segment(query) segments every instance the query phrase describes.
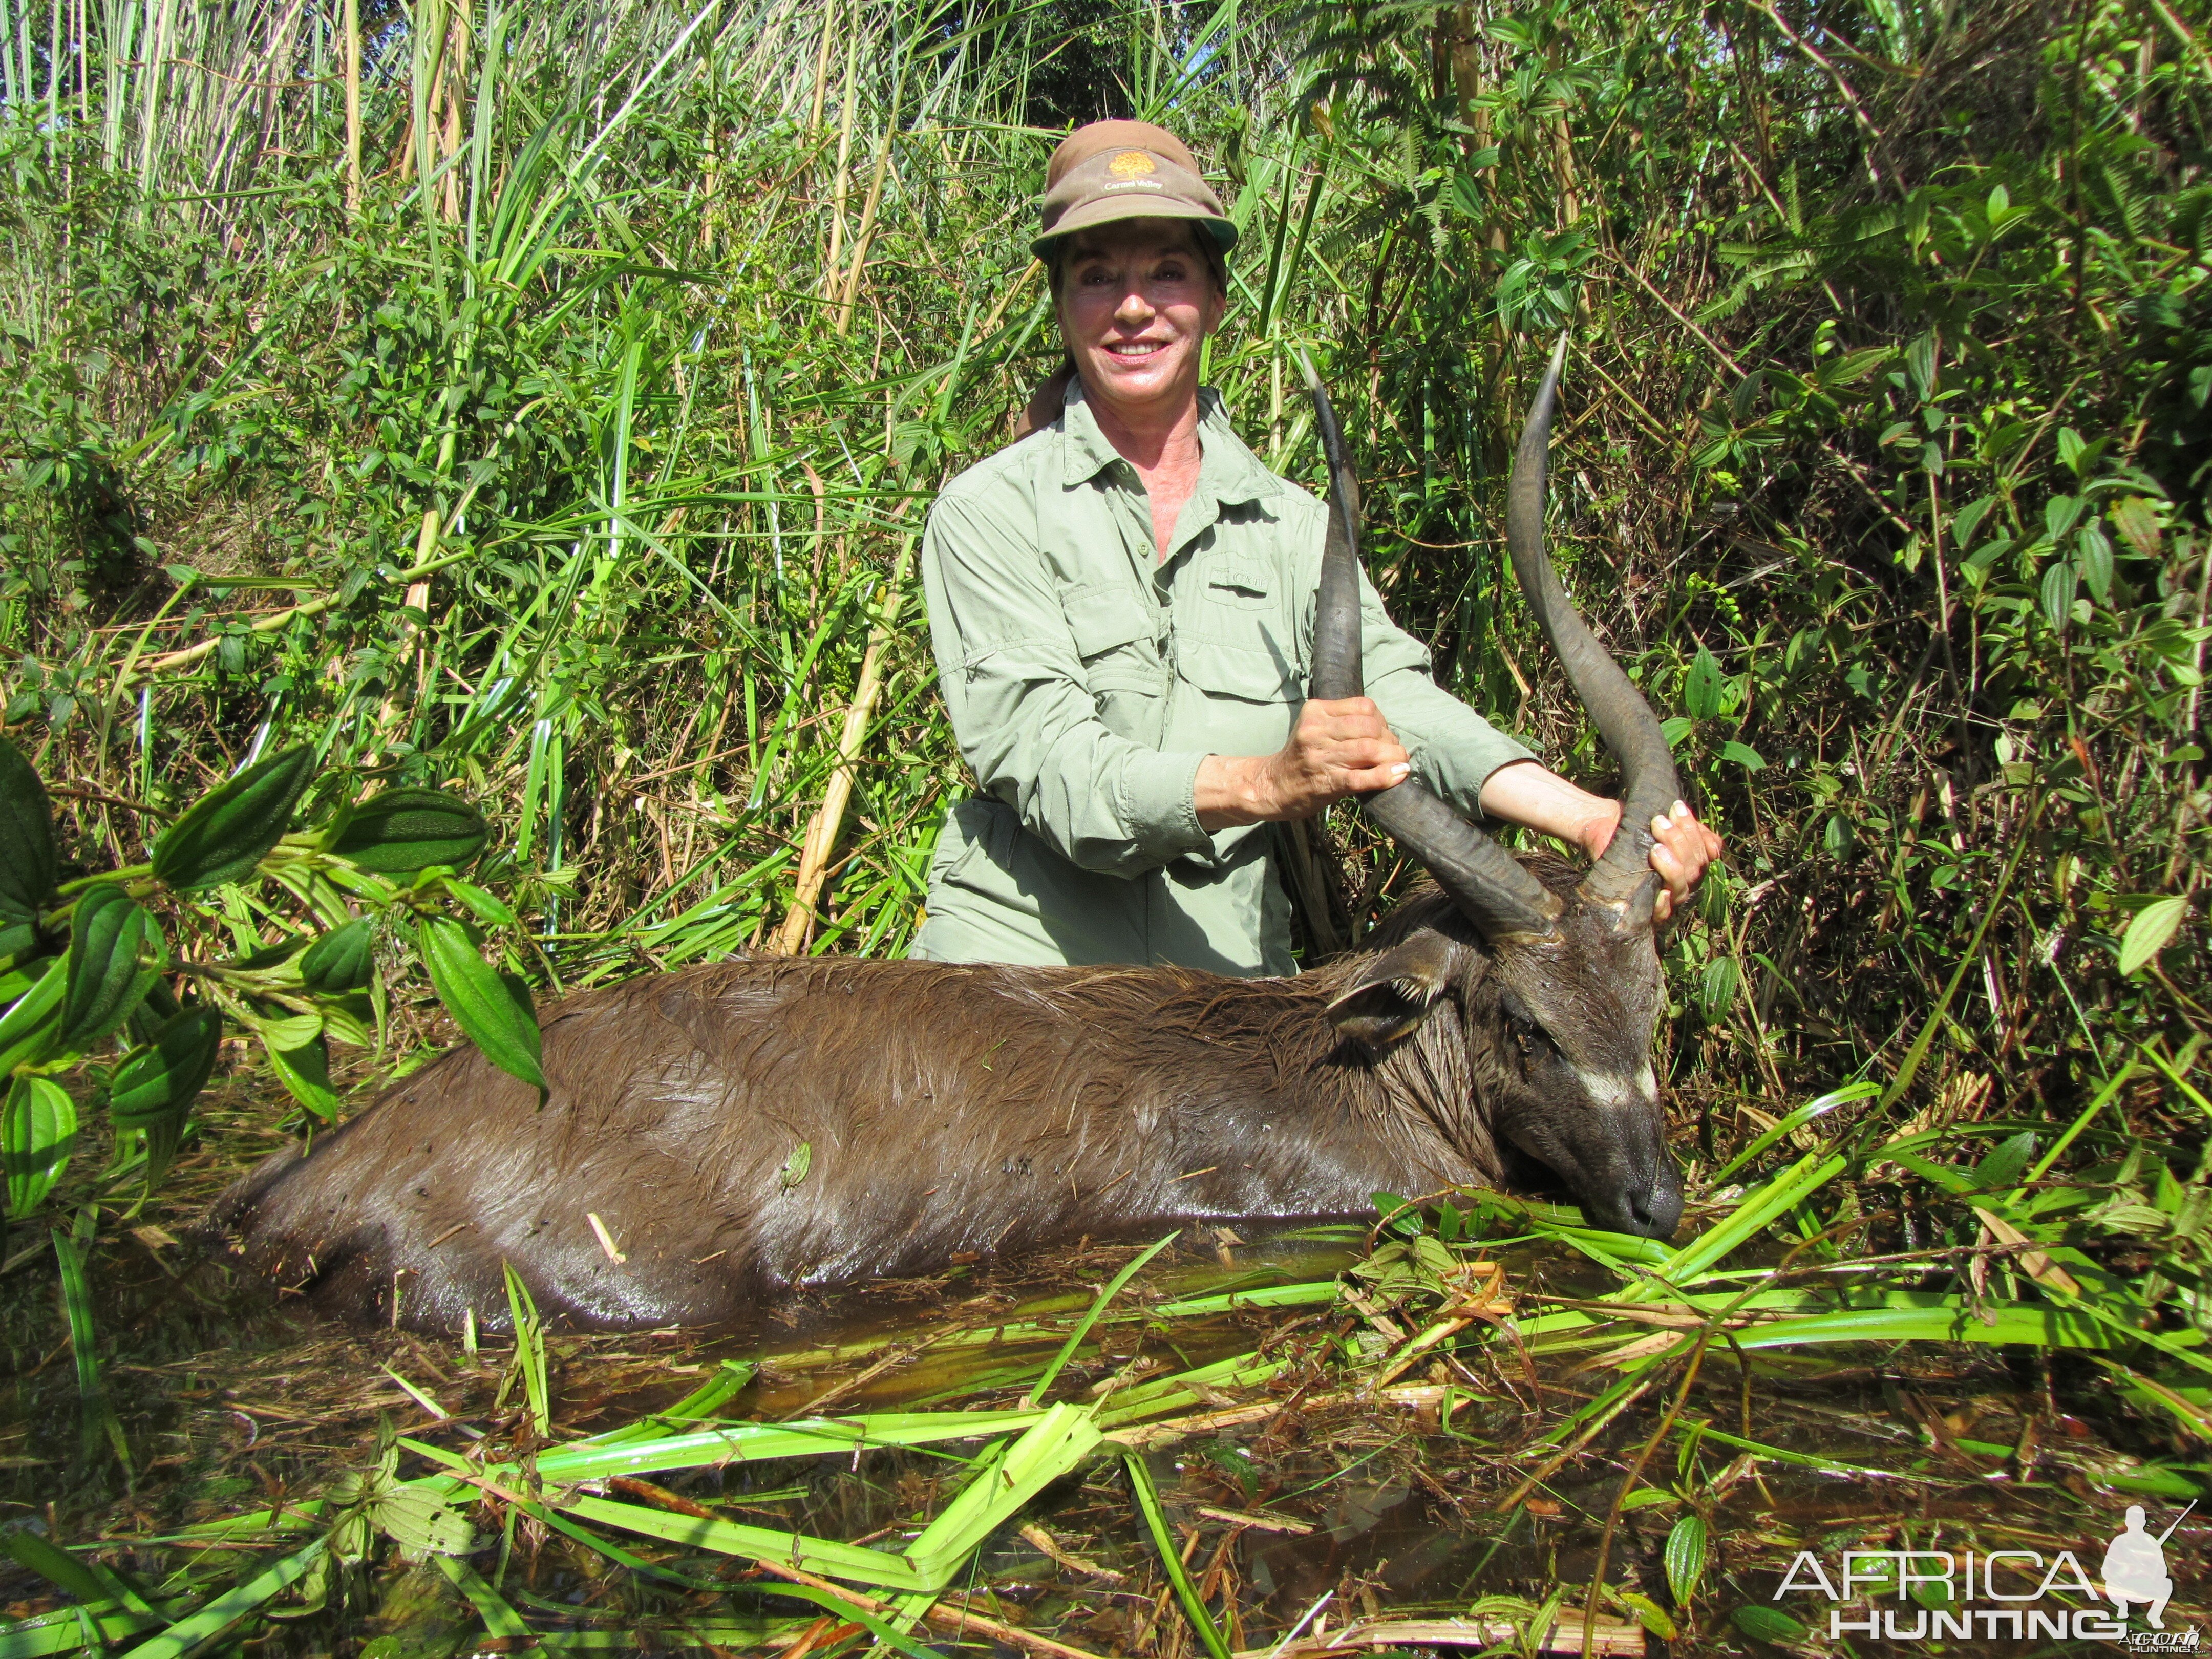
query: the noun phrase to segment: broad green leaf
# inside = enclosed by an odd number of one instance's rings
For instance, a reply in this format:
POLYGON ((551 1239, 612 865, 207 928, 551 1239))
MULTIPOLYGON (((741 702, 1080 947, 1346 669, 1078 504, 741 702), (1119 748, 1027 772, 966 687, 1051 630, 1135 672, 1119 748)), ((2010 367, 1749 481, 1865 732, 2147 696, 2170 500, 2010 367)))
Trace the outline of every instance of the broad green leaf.
POLYGON ((2153 503, 2143 496, 2133 495, 2124 498, 2109 508, 2110 520, 2134 554, 2145 558, 2155 558, 2160 555, 2162 537, 2153 503))
POLYGON ((374 918, 358 917, 316 941, 299 961, 299 970, 303 985, 313 992, 332 994, 352 990, 367 983, 374 965, 374 918))
POLYGON ((1676 1521, 1667 1537, 1663 1553, 1663 1565, 1668 1585, 1677 1606, 1686 1604, 1696 1595, 1707 1561, 1707 1528, 1703 1517, 1694 1513, 1686 1513, 1676 1521))
POLYGON ((488 825, 473 806, 445 791, 419 787, 400 787, 386 791, 343 814, 326 842, 326 850, 362 869, 384 873, 410 872, 435 865, 464 867, 477 857, 489 836, 488 825))
POLYGON ((448 877, 444 881, 445 887, 462 902, 478 921, 488 927, 514 927, 518 925, 518 917, 511 908, 490 892, 459 878, 448 877))
POLYGON ((0 736, 0 921, 27 923, 53 896, 56 864, 50 805, 43 785, 27 760, 8 739, 0 736))
POLYGON ((319 1030, 304 1042, 287 1048, 270 1040, 270 1034, 293 1022, 274 1023, 261 1033, 272 1067, 288 1091, 301 1104, 325 1122, 335 1120, 338 1097, 330 1081, 327 1042, 319 1030))
POLYGON ((1711 719, 1720 712, 1723 677, 1717 661, 1708 648, 1701 645, 1685 678, 1683 688, 1684 708, 1690 717, 1698 720, 1711 719))
POLYGON ((1700 1001, 1706 1020, 1716 1022, 1725 1017, 1735 1002, 1741 984, 1741 967, 1734 955, 1723 955, 1706 963, 1701 975, 1700 1001))
POLYGON ((2082 582, 2096 603, 2106 605, 2111 599, 2114 571, 2113 549, 2103 532, 2093 525, 2084 528, 2076 540, 2076 565, 2082 582))
POLYGON ((68 977, 65 957, 44 959, 44 968, 39 977, 0 1014, 0 1079, 12 1074, 18 1066, 39 1063, 56 1044, 59 1016, 68 977))
POLYGON ((1722 746, 1721 757, 1743 766, 1747 770, 1756 771, 1762 769, 1765 764, 1764 758, 1754 750, 1737 740, 1729 740, 1722 746))
POLYGON ((2120 947, 2118 966, 2124 975, 2132 975, 2148 965, 2170 942, 2186 915, 2189 908, 2186 896, 2171 896, 2157 900, 2136 913, 2130 922, 2120 947))
POLYGON ((1648 1596, 1632 1591, 1618 1591, 1619 1598, 1629 1609, 1645 1630, 1663 1640, 1671 1641, 1678 1637, 1679 1630, 1672 1616, 1648 1596))
POLYGON ((157 1121, 181 1118, 211 1073, 220 1048, 222 1021, 212 1007, 201 1006, 185 1009, 164 1024, 150 1042, 132 1051, 116 1069, 109 1091, 109 1118, 119 1127, 143 1127, 157 1121))
POLYGON ((2004 1140, 1989 1152, 1976 1167, 1974 1173, 1977 1182, 1985 1190, 2006 1190, 2016 1185, 2036 1149, 2036 1137, 2033 1131, 2023 1131, 2004 1140))
POLYGON ((102 883, 84 891, 75 906, 58 1037, 62 1048, 82 1052, 122 1024, 152 988, 166 955, 161 935, 151 918, 120 886, 102 883))
POLYGON ((1682 741, 1695 730, 1696 721, 1683 716, 1670 716, 1661 722, 1662 734, 1670 750, 1679 748, 1682 741))
POLYGON ((516 1000, 498 974, 483 961, 466 927, 451 917, 431 915, 420 919, 416 935, 437 995, 468 1038, 499 1068, 543 1091, 541 1035, 534 1017, 516 1000))
POLYGON ((17 1218, 37 1208, 65 1169, 77 1135, 78 1120, 74 1101, 58 1085, 42 1078, 15 1078, 0 1115, 0 1169, 4 1170, 8 1214, 17 1218))
POLYGON ((1740 1631, 1757 1640, 1783 1645, 1805 1642, 1812 1633, 1807 1626, 1796 1619, 1775 1608, 1753 1604, 1735 1608, 1730 1619, 1740 1631))
POLYGON ((314 757, 311 748, 300 744, 256 763, 193 805, 157 842, 152 854, 153 874, 177 891, 194 891, 245 878, 286 833, 295 805, 313 775, 314 757))
POLYGON ((2063 631, 2069 617, 2076 587, 2076 574, 2071 564, 2061 559, 2054 562, 2045 572, 2039 588, 2040 608, 2045 619, 2054 630, 2063 631))

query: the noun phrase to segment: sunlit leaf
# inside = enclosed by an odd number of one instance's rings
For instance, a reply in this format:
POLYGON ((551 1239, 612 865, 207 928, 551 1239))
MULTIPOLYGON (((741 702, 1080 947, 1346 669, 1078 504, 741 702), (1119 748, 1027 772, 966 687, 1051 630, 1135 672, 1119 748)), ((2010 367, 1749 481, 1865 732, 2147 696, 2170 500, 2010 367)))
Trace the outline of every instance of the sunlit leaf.
POLYGON ((2167 896, 2155 901, 2134 915, 2122 939, 2118 964, 2123 975, 2135 975, 2151 963, 2172 939, 2187 914, 2190 903, 2185 896, 2167 896))
POLYGON ((489 832, 486 823, 473 806, 445 791, 421 787, 401 787, 386 790, 343 815, 326 842, 327 850, 361 868, 382 873, 404 873, 440 865, 459 868, 472 861, 481 851, 489 832))
POLYGON ((1721 752, 1721 758, 1743 766, 1747 770, 1755 771, 1764 769, 1765 763, 1762 757, 1754 750, 1739 741, 1729 740, 1723 744, 1721 752))
POLYGON ((216 1010, 204 1006, 185 1009, 164 1024, 150 1042, 134 1050, 117 1066, 107 1097, 109 1118, 119 1127, 141 1127, 155 1121, 182 1116, 210 1076, 220 1047, 222 1024, 216 1010))
POLYGON ((150 917, 120 886, 100 883, 79 896, 74 911, 58 1038, 63 1048, 83 1051, 122 1024, 150 989, 166 955, 161 935, 150 917))
POLYGON ((59 1085, 46 1079, 19 1076, 13 1080, 0 1115, 0 1170, 4 1170, 8 1214, 17 1218, 37 1208, 66 1168, 78 1133, 78 1118, 74 1101, 59 1085))
POLYGON ((242 879, 254 870, 285 833, 295 805, 314 773, 313 750, 299 744, 256 763, 198 801, 161 836, 151 855, 154 875, 177 891, 193 891, 242 879))
POLYGON ((421 918, 416 929, 422 952, 438 996, 468 1038, 499 1068, 542 1090, 545 1086, 541 1067, 542 1045, 538 1026, 529 1011, 520 1005, 500 975, 484 962, 464 924, 450 917, 432 915, 421 918))
POLYGON ((57 1043, 61 1008, 67 981, 66 957, 44 959, 32 965, 41 971, 0 1015, 0 1079, 12 1073, 18 1066, 40 1063, 57 1043))
POLYGON ((1663 1564, 1668 1586, 1677 1606, 1687 1603, 1696 1595, 1706 1564, 1708 1540, 1706 1522, 1695 1512, 1681 1515, 1670 1530, 1663 1549, 1663 1564))
POLYGON ((1720 713, 1723 677, 1717 661, 1708 648, 1701 645, 1684 679, 1683 697, 1685 710, 1692 719, 1701 720, 1711 719, 1720 713))
POLYGON ((1730 1618, 1740 1632, 1758 1640, 1779 1645, 1797 1644, 1807 1640, 1811 1633, 1808 1626, 1796 1619, 1775 1608, 1752 1604, 1735 1608, 1730 1618))
POLYGON ((303 985, 311 991, 330 994, 355 989, 367 982, 374 967, 374 918, 364 916, 353 920, 316 941, 300 959, 299 970, 303 985))

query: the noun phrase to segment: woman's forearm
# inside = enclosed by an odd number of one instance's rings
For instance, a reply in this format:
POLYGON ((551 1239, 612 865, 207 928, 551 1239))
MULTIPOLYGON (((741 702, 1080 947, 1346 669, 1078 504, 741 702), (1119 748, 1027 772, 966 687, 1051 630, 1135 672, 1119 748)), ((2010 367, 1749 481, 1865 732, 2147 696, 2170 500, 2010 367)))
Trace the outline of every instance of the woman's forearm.
POLYGON ((1584 791, 1534 761, 1516 761, 1498 768, 1485 782, 1480 792, 1480 806, 1491 816, 1548 834, 1580 848, 1595 859, 1618 829, 1622 803, 1584 791))

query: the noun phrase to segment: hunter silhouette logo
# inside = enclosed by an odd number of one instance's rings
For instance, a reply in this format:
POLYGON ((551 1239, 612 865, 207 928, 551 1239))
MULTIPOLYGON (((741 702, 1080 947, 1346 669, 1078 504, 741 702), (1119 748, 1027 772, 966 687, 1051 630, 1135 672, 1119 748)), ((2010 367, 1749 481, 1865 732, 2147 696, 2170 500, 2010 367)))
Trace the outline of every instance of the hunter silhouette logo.
POLYGON ((2105 1554, 2102 1571, 2106 1593, 2120 1619, 2127 1618, 2131 1602, 2147 1603, 2145 1617, 2154 1630, 2164 1630, 2162 1614, 2174 1588, 2164 1565, 2164 1545, 2194 1507, 2194 1499, 2163 1532, 2154 1539, 2145 1530, 2145 1510, 2139 1505, 2130 1505, 2125 1512, 2125 1529, 2112 1540, 2105 1554))
POLYGON ((1852 1634, 1902 1643, 1976 1639, 1984 1643, 2058 1640, 2121 1642, 2131 1654, 2197 1654, 2197 1631, 2167 1632, 2162 1617, 2176 1587, 2166 1567, 2165 1546, 2196 1506, 2193 1499, 2160 1534, 2149 1534, 2142 1505, 2127 1509, 2124 1527, 2104 1550, 2100 1588, 2075 1553, 2005 1548, 1989 1551, 1881 1550, 1847 1552, 1833 1572, 1810 1551, 1794 1557, 1772 1598, 1810 1592, 1829 1601, 1827 1635, 1832 1642, 1852 1634), (2150 1629, 2129 1631, 2130 1610, 2137 1610, 2150 1629), (2087 1603, 2069 1607, 2054 1596, 2087 1603))

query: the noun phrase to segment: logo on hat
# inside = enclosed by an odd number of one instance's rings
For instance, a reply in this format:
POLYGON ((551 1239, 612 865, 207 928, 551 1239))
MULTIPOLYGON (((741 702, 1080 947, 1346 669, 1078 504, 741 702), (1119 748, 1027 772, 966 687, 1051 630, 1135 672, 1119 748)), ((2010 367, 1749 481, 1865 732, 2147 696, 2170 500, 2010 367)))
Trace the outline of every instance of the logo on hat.
POLYGON ((1140 151, 1128 150, 1116 155, 1109 164, 1109 170, 1118 178, 1130 180, 1157 172, 1156 164, 1151 156, 1140 151))

